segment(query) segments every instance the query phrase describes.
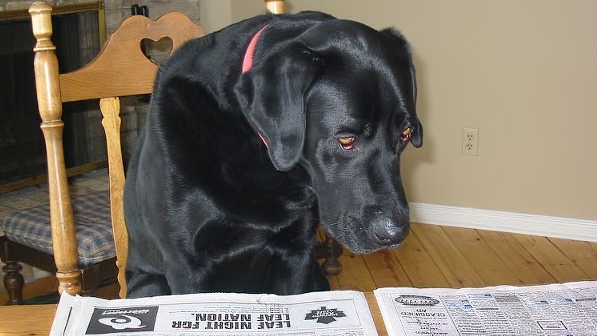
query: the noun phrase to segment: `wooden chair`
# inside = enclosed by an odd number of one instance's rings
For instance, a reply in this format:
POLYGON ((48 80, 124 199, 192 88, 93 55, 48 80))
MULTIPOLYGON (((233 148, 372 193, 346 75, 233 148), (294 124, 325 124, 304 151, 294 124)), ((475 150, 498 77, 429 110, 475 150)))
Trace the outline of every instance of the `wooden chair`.
MULTIPOLYGON (((128 240, 123 211, 123 193, 125 177, 121 146, 119 97, 152 93, 153 80, 159 67, 147 59, 141 47, 143 39, 157 41, 165 37, 171 38, 173 51, 187 40, 204 35, 203 29, 179 13, 169 13, 155 21, 139 15, 127 18, 116 32, 111 36, 98 56, 86 66, 71 73, 59 74, 55 47, 52 42, 51 5, 39 1, 30 7, 33 29, 36 40, 34 65, 39 109, 46 144, 50 201, 51 240, 54 251, 42 252, 27 244, 13 241, 4 237, 2 255, 5 262, 5 283, 10 297, 9 304, 21 304, 23 280, 18 272, 20 261, 55 273, 59 281, 59 292, 66 291, 71 294, 93 295, 101 283, 117 277, 120 288, 119 297, 126 297, 126 285, 124 274, 128 250, 128 240), (92 99, 99 99, 107 145, 109 180, 109 207, 116 256, 107 256, 102 260, 91 264, 82 262, 78 247, 77 234, 81 235, 80 228, 75 225, 78 213, 73 213, 73 205, 78 199, 71 200, 65 167, 62 137, 64 124, 62 119, 62 103, 92 99)), ((323 242, 317 246, 316 257, 325 259, 324 268, 328 274, 337 274, 341 268, 336 258, 341 254, 339 244, 323 235, 323 242)), ((266 1, 267 8, 274 14, 283 10, 283 1, 266 1)))
POLYGON ((17 261, 28 263, 55 273, 59 281, 59 292, 66 291, 71 294, 88 293, 101 282, 117 275, 121 297, 126 296, 126 284, 124 278, 124 268, 127 256, 127 236, 123 212, 123 192, 125 177, 121 146, 119 97, 151 93, 158 66, 150 61, 141 50, 141 40, 146 39, 157 41, 165 37, 172 39, 172 51, 188 40, 204 35, 203 29, 189 20, 186 16, 180 13, 168 13, 155 22, 141 15, 129 16, 109 39, 98 56, 86 66, 71 73, 59 74, 55 47, 52 42, 51 6, 43 2, 36 2, 30 8, 33 30, 36 39, 34 64, 38 103, 46 145, 50 201, 51 237, 53 248, 53 256, 4 237, 3 253, 7 259, 4 269, 7 273, 5 280, 11 304, 21 303, 22 278, 17 275, 19 268, 17 261), (99 98, 99 105, 103 118, 102 122, 106 135, 109 172, 109 205, 116 257, 111 257, 91 265, 83 265, 79 256, 75 218, 65 168, 62 135, 64 125, 62 119, 62 103, 99 98), (90 274, 94 274, 97 281, 91 281, 90 274))

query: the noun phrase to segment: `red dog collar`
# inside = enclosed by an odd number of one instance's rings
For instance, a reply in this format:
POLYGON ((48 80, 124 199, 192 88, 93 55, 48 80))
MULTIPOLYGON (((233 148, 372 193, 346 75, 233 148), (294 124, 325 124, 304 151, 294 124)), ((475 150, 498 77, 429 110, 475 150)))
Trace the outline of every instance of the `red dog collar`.
POLYGON ((255 50, 255 48, 260 37, 262 33, 269 24, 262 28, 254 35, 249 44, 246 51, 243 59, 242 68, 242 73, 244 73, 248 71, 252 68, 253 62, 253 58, 255 50))

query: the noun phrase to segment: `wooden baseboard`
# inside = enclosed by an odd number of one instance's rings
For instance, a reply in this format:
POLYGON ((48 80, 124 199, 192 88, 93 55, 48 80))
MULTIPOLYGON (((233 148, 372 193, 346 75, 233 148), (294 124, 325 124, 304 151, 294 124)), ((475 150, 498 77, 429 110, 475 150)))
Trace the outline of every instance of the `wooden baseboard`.
POLYGON ((412 202, 410 206, 411 221, 419 223, 444 225, 515 233, 597 242, 597 221, 529 214, 449 206, 412 202))

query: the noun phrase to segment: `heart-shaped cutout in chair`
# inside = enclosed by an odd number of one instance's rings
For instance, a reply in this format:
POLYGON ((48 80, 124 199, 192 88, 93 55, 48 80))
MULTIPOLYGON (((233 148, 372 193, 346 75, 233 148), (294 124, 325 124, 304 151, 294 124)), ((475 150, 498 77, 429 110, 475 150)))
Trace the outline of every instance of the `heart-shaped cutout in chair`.
POLYGON ((141 45, 141 49, 147 58, 153 63, 159 66, 165 63, 165 62, 170 56, 172 52, 173 48, 173 40, 169 37, 164 37, 157 41, 147 38, 142 39, 140 43, 141 45))

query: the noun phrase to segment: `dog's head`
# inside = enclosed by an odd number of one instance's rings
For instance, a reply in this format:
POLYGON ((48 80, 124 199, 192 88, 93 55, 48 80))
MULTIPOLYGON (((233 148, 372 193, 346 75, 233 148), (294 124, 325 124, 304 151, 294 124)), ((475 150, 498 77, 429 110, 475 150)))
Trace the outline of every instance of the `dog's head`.
POLYGON ((266 144, 271 161, 278 170, 288 171, 300 162, 311 172, 313 187, 318 196, 320 213, 324 226, 331 235, 352 251, 359 253, 366 253, 385 247, 395 247, 401 243, 409 231, 408 205, 400 177, 400 154, 410 142, 416 147, 422 146, 422 127, 415 113, 416 91, 415 73, 408 44, 401 34, 391 29, 378 31, 356 22, 331 19, 314 24, 300 34, 263 48, 252 69, 242 75, 236 89, 243 112, 266 144))

